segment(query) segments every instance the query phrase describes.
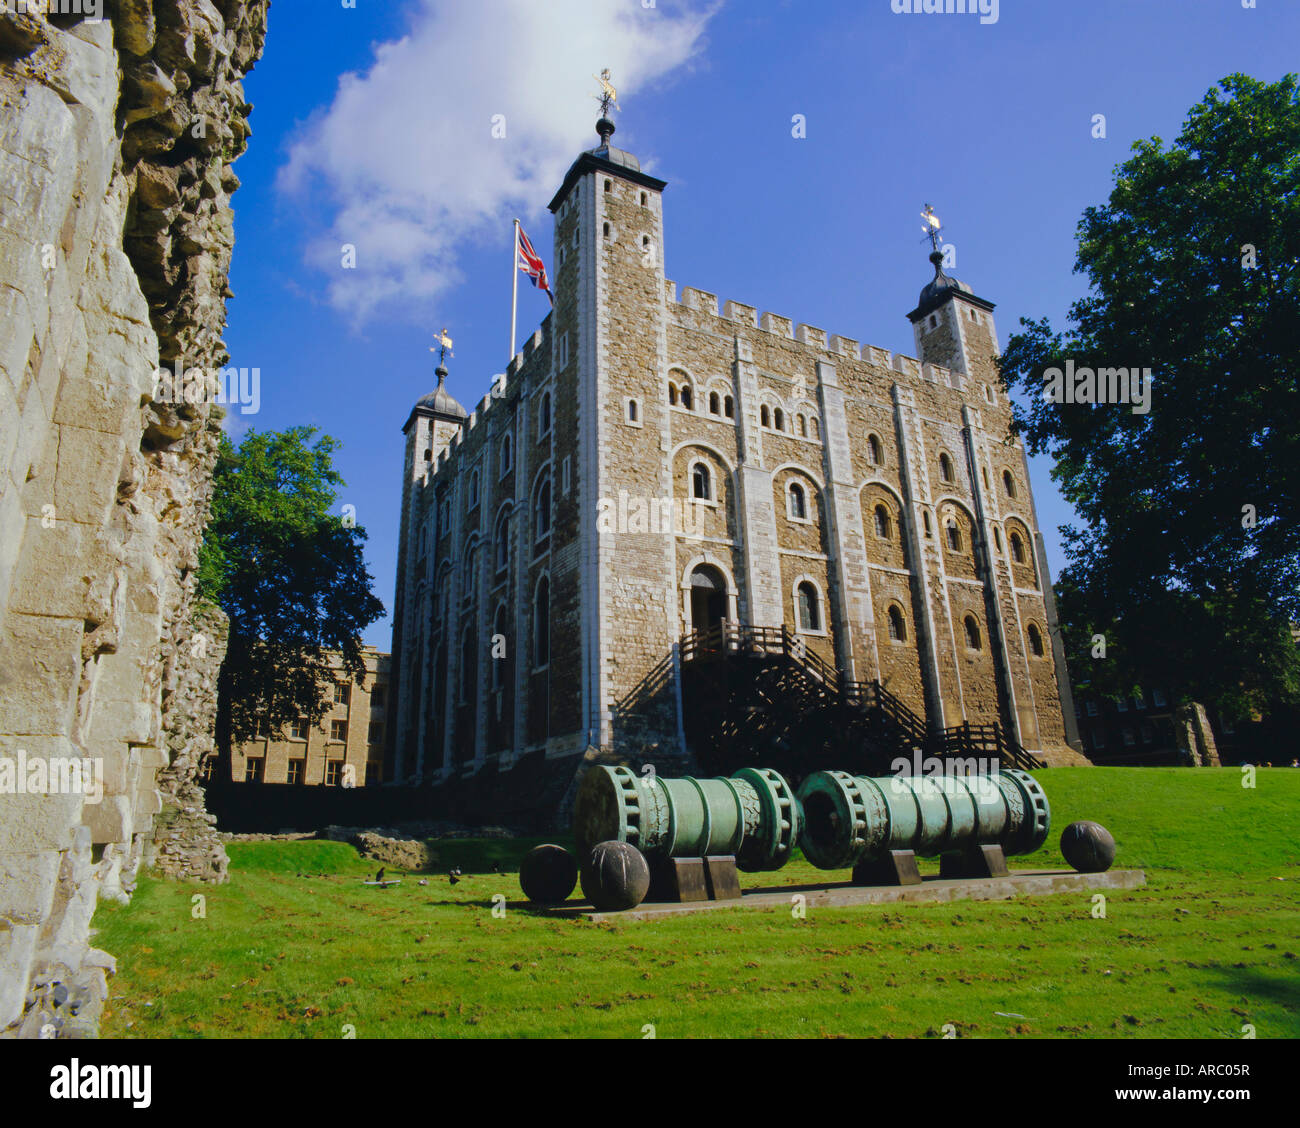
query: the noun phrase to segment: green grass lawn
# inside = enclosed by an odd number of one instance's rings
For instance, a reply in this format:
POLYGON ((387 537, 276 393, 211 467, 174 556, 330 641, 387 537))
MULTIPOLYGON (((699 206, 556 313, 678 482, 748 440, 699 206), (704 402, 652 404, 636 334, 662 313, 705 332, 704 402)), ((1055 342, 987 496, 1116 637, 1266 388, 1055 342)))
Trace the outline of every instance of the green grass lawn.
MULTIPOLYGON (((492 861, 511 871, 536 840, 441 842, 439 865, 479 871, 452 888, 441 874, 382 890, 359 884, 376 867, 345 844, 314 841, 233 845, 230 884, 204 888, 145 878, 130 905, 100 908, 95 943, 119 958, 103 1032, 108 1037, 644 1037, 650 1024, 658 1037, 847 1036, 940 1037, 947 1023, 962 1037, 1240 1037, 1246 1023, 1262 1038, 1300 1036, 1300 770, 1260 769, 1255 789, 1243 789, 1239 769, 1051 769, 1038 773, 1053 807, 1053 831, 1043 852, 1013 861, 1013 868, 1060 868, 1059 833, 1072 820, 1092 817, 1113 831, 1119 846, 1118 866, 1146 869, 1145 889, 1109 893, 1105 919, 1094 919, 1090 894, 1070 894, 1008 901, 809 909, 801 921, 786 909, 738 909, 646 922, 601 923, 537 916, 523 904, 515 873, 491 874, 492 861), (190 898, 206 897, 206 916, 194 918, 190 898), (508 899, 503 917, 492 913, 496 893, 508 899)), ((747 876, 746 887, 847 879, 847 873, 823 874, 799 858, 777 874, 747 876)))

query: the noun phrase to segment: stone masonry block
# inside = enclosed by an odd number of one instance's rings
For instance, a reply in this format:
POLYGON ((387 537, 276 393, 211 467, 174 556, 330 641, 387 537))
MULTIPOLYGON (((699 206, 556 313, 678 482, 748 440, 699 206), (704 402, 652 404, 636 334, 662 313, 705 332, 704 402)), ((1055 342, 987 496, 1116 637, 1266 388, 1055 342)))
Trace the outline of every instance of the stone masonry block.
POLYGON ((115 499, 120 467, 125 450, 125 444, 121 436, 64 424, 60 429, 54 501, 60 519, 103 526, 107 523, 115 499))
POLYGON ((134 819, 129 798, 123 796, 105 797, 101 804, 85 806, 83 823, 90 829, 93 844, 128 843, 134 828, 134 819))
POLYGON ((78 794, 2 794, 0 800, 0 856, 67 849, 71 846, 76 826, 80 823, 84 797, 78 794))
POLYGON ((76 710, 76 695, 80 677, 83 624, 80 617, 66 619, 21 614, 11 609, 0 631, 0 733, 23 734, 48 734, 69 732, 76 710))

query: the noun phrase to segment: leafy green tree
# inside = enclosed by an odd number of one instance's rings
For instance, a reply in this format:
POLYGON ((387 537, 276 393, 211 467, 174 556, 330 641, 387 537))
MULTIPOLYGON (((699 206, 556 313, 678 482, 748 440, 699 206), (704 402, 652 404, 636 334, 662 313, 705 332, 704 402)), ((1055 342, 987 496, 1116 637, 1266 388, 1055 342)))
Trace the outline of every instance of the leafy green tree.
POLYGON ((217 744, 221 755, 228 755, 232 745, 255 738, 258 731, 276 733, 301 716, 317 723, 331 706, 336 675, 327 662, 326 651, 340 651, 348 677, 359 681, 365 673, 359 634, 384 612, 363 559, 364 530, 331 512, 343 481, 331 464, 339 443, 327 435, 315 440, 316 428, 299 427, 280 432, 248 432, 237 449, 224 435, 215 472, 212 517, 200 555, 198 579, 199 594, 220 604, 230 618, 230 641, 218 684, 217 744))
POLYGON ((1272 84, 1233 74, 1193 108, 1176 143, 1167 147, 1158 137, 1138 143, 1117 173, 1108 205, 1087 208, 1079 225, 1076 271, 1089 277, 1090 292, 1070 308, 1068 331, 1057 334, 1046 320, 1023 322, 999 361, 1005 385, 1027 392, 1027 406, 1018 406, 1016 424, 1031 451, 1055 458, 1054 477, 1083 520, 1083 528, 1063 528, 1068 565, 1060 579, 1060 607, 1072 673, 1102 692, 1125 692, 1139 682, 1167 685, 1237 716, 1300 697, 1300 663, 1288 623, 1300 618, 1300 138, 1300 99, 1294 74, 1272 84), (1069 360, 1080 368, 1151 369, 1150 411, 1128 405, 1058 402, 1044 390, 1069 360), (1105 635, 1105 658, 1093 657, 1097 635, 1105 635))

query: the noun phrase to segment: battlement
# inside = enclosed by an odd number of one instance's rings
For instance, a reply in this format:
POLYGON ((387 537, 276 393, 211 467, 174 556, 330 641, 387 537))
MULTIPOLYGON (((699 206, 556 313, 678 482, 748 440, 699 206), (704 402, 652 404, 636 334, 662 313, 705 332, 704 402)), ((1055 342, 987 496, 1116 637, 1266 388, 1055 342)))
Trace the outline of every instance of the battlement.
POLYGON ((668 304, 697 315, 703 315, 794 342, 820 353, 828 353, 856 360, 915 379, 963 390, 962 376, 947 369, 932 365, 923 366, 918 359, 894 354, 890 351, 840 334, 831 334, 822 329, 733 300, 722 301, 720 314, 717 294, 693 287, 682 287, 679 299, 677 282, 665 279, 665 293, 668 304))

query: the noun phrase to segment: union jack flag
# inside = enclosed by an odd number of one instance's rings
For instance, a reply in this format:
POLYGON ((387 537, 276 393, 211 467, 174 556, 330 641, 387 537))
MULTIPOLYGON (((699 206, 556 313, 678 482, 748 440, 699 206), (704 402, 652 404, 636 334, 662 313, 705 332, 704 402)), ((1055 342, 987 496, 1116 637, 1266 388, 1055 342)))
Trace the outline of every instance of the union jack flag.
POLYGON ((521 225, 518 229, 518 269, 528 275, 533 285, 546 293, 552 304, 554 304, 554 296, 550 288, 547 273, 542 260, 533 247, 521 225))

